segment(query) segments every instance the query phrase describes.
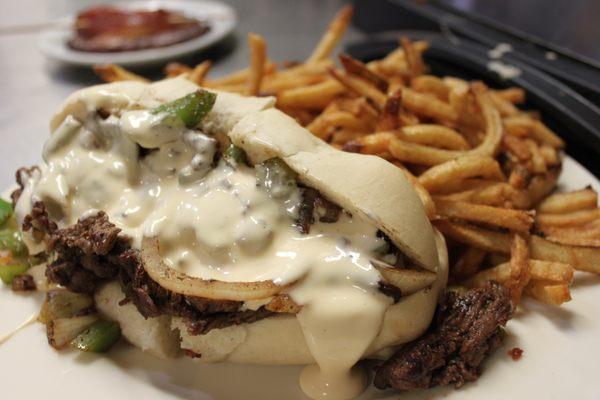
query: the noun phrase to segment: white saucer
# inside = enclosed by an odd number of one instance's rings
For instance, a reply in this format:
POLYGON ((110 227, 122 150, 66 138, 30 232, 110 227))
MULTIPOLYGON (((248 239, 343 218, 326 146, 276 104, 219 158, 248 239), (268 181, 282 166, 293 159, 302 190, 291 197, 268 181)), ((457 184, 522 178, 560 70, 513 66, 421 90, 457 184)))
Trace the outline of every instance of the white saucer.
POLYGON ((189 0, 153 0, 151 1, 136 1, 116 3, 117 7, 128 9, 142 10, 149 10, 161 8, 168 10, 181 12, 188 16, 204 20, 210 24, 210 30, 202 36, 180 43, 160 48, 132 51, 105 53, 90 53, 73 50, 67 44, 73 33, 72 26, 75 19, 74 14, 57 21, 56 28, 49 29, 41 33, 38 39, 38 45, 41 51, 48 57, 57 61, 73 65, 86 66, 105 63, 113 63, 124 66, 137 66, 161 63, 208 48, 219 41, 232 32, 238 20, 235 11, 229 6, 219 2, 204 0, 195 1, 189 0))

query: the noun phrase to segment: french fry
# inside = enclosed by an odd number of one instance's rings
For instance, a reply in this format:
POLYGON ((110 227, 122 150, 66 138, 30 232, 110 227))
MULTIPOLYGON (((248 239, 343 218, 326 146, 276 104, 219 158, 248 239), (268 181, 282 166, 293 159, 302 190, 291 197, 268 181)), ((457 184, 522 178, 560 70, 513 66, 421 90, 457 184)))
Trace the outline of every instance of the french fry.
POLYGON ((351 20, 353 12, 353 6, 347 5, 340 10, 334 17, 318 44, 311 55, 306 61, 306 63, 313 63, 324 59, 330 56, 331 53, 344 34, 351 20))
POLYGON ((450 90, 448 86, 444 83, 442 79, 432 75, 421 75, 413 78, 410 85, 412 89, 418 92, 423 92, 432 94, 438 99, 445 102, 449 102, 449 94, 450 90))
POLYGON ((489 91, 487 89, 481 82, 476 82, 471 85, 471 90, 481 111, 485 125, 485 136, 481 144, 469 152, 473 154, 495 156, 499 149, 503 133, 502 124, 499 114, 492 104, 489 91))
MULTIPOLYGON (((250 73, 250 68, 246 68, 221 78, 214 79, 204 82, 204 86, 214 88, 220 89, 227 86, 234 85, 245 84, 248 80, 250 73)), ((264 74, 269 74, 275 71, 275 63, 266 60, 264 68, 264 74)))
POLYGON ((304 87, 324 82, 328 79, 327 75, 321 74, 306 74, 298 73, 293 75, 289 74, 284 75, 280 73, 270 75, 265 75, 261 87, 261 92, 268 94, 272 94, 276 95, 278 93, 285 90, 304 87))
POLYGON ((528 209, 530 205, 529 195, 527 191, 516 189, 510 185, 502 182, 503 183, 494 183, 458 192, 438 196, 440 199, 452 201, 460 201, 491 206, 516 208, 522 210, 528 209))
POLYGON ((518 108, 514 106, 514 104, 507 100, 499 96, 495 91, 491 91, 490 94, 491 101, 502 117, 514 116, 519 114, 520 112, 518 108))
POLYGON ((518 115, 505 118, 503 121, 509 132, 513 129, 518 128, 526 130, 532 138, 541 143, 546 144, 559 149, 564 148, 564 141, 548 128, 541 122, 524 115, 518 115))
POLYGON ((509 290, 513 304, 516 305, 520 303, 521 298, 523 291, 528 284, 531 278, 531 273, 529 269, 529 250, 527 240, 518 233, 513 235, 511 246, 510 271, 510 276, 505 285, 509 290))
POLYGON ((346 128, 338 129, 334 132, 333 131, 330 142, 333 144, 338 144, 342 145, 343 144, 351 141, 363 135, 358 131, 346 128))
POLYGON ((485 188, 499 183, 497 179, 493 180, 492 179, 474 178, 465 178, 467 179, 449 181, 446 186, 442 186, 435 190, 436 195, 441 195, 457 193, 470 190, 476 190, 485 188))
POLYGON ((508 233, 494 231, 462 223, 447 221, 449 220, 434 220, 433 223, 437 229, 445 235, 450 237, 457 241, 480 249, 489 252, 495 252, 505 254, 510 254, 511 239, 508 233))
POLYGON ((546 163, 544 158, 541 154, 539 150, 539 146, 535 142, 531 140, 526 140, 525 143, 529 147, 531 154, 531 169, 534 174, 545 174, 547 171, 546 163))
POLYGON ((401 133, 400 137, 403 139, 414 143, 453 150, 466 150, 470 147, 468 143, 459 133, 452 129, 441 125, 431 124, 418 124, 420 125, 415 125, 403 127, 400 132, 401 133))
POLYGON ((166 77, 170 78, 178 76, 192 71, 192 68, 191 68, 187 65, 176 62, 169 62, 164 69, 164 74, 165 72, 166 77))
POLYGON ((550 167, 556 166, 560 164, 561 160, 560 161, 560 156, 558 152, 555 148, 548 145, 543 145, 539 147, 539 151, 544 160, 546 165, 550 167))
POLYGON ((386 95, 371 83, 360 78, 334 68, 330 69, 330 74, 344 86, 352 92, 365 97, 372 101, 374 105, 376 105, 379 110, 384 108, 386 101, 386 95))
POLYGON ((190 73, 189 71, 188 79, 198 85, 202 85, 206 76, 210 69, 212 64, 211 60, 206 60, 196 66, 190 73))
POLYGON ((94 70, 97 75, 104 81, 110 83, 110 82, 125 81, 130 81, 149 82, 149 80, 141 76, 127 70, 117 65, 113 64, 102 64, 100 65, 94 65, 94 70))
MULTIPOLYGON (((551 242, 536 235, 532 235, 529 240, 530 257, 535 259, 554 262, 558 262, 571 265, 577 270, 585 271, 600 274, 600 248, 596 247, 581 247, 565 245, 551 242)), ((445 220, 438 220, 433 223, 441 232, 460 242, 491 252, 496 252, 506 254, 510 254, 510 246, 511 240, 509 234, 467 225, 462 223, 452 222, 445 220)))
POLYGON ((562 263, 537 260, 533 259, 529 261, 529 266, 532 279, 536 280, 547 281, 570 284, 572 281, 574 273, 574 269, 571 265, 562 263))
POLYGON ((524 233, 529 232, 534 220, 532 212, 520 210, 515 210, 463 202, 443 200, 444 199, 434 198, 437 212, 440 216, 444 217, 489 225, 524 233))
POLYGON ((252 96, 258 95, 260 91, 261 85, 264 75, 264 64, 266 60, 266 45, 263 37, 253 33, 248 34, 248 40, 250 51, 250 66, 248 80, 248 94, 252 96))
POLYGON ((321 110, 328 106, 335 97, 337 95, 345 91, 345 87, 336 80, 331 79, 314 85, 285 90, 277 94, 277 106, 305 108, 315 110, 321 110))
POLYGON ((497 112, 493 107, 484 89, 480 86, 475 85, 476 96, 484 113, 487 127, 487 132, 485 138, 481 144, 475 148, 467 151, 456 151, 430 148, 425 146, 397 141, 391 143, 390 150, 393 155, 400 160, 422 165, 436 165, 444 163, 460 157, 475 155, 495 155, 498 149, 502 136, 502 129, 499 116, 497 112))
POLYGON ((421 53, 415 48, 412 41, 408 38, 404 36, 400 40, 406 59, 408 65, 409 73, 411 78, 417 77, 423 73, 425 68, 421 57, 421 53))
MULTIPOLYGON (((562 284, 570 284, 573 278, 574 272, 573 267, 568 264, 559 263, 537 260, 529 260, 529 269, 532 281, 541 281, 545 283, 562 284)), ((493 280, 503 284, 511 278, 511 266, 510 262, 505 262, 477 273, 477 274, 467 281, 467 286, 474 287, 479 287, 484 286, 486 282, 493 280)))
POLYGON ((519 104, 525 102, 525 91, 521 88, 514 87, 495 91, 496 95, 501 98, 514 104, 519 104))
POLYGON ((363 136, 348 145, 354 146, 357 151, 364 154, 379 154, 388 150, 390 142, 396 138, 396 135, 392 132, 381 132, 363 136))
POLYGON ((300 76, 326 76, 330 68, 334 66, 334 62, 330 59, 325 59, 309 64, 300 64, 281 70, 276 71, 275 78, 290 79, 296 78, 300 76))
POLYGON ((541 302, 554 306, 559 306, 562 304, 571 300, 569 288, 567 284, 547 284, 537 281, 533 281, 526 287, 525 292, 532 297, 541 302))
POLYGON ((548 226, 561 227, 585 224, 595 220, 600 220, 600 207, 595 209, 581 210, 558 214, 551 214, 539 213, 536 217, 536 225, 541 226, 548 226))
POLYGON ((449 182, 475 177, 481 177, 503 181, 506 180, 497 161, 490 157, 474 156, 465 156, 436 166, 429 169, 417 179, 429 192, 434 193, 449 182))
POLYGON ((545 225, 537 226, 536 231, 542 234, 547 241, 574 246, 595 247, 600 247, 600 219, 597 218, 587 223, 573 226, 562 226, 558 227, 545 225))
POLYGON ((347 73, 357 76, 369 82, 374 85, 377 89, 384 93, 386 93, 388 89, 388 84, 386 80, 382 77, 368 68, 365 64, 360 61, 353 58, 345 54, 341 54, 339 58, 343 66, 347 73))
POLYGON ((401 101, 402 91, 397 91, 392 93, 388 96, 382 111, 379 116, 379 120, 377 124, 376 130, 379 131, 394 130, 398 128, 400 124, 399 116, 401 109, 401 101))
POLYGON ((560 193, 554 194, 546 198, 538 205, 537 210, 539 214, 556 214, 567 213, 575 211, 593 209, 598 206, 598 194, 591 188, 584 189, 567 193, 560 193))
POLYGON ((418 92, 408 88, 404 88, 402 91, 402 105, 416 114, 435 119, 439 121, 445 121, 452 122, 457 120, 457 114, 451 105, 436 98, 435 96, 418 92))
POLYGON ((509 135, 505 135, 502 139, 503 146, 507 151, 511 153, 521 161, 526 161, 530 160, 532 156, 530 147, 526 145, 525 139, 515 136, 509 135))
POLYGON ((542 200, 550 193, 553 191, 556 186, 556 183, 560 174, 560 168, 556 168, 549 170, 546 174, 533 176, 529 183, 528 188, 529 195, 532 205, 536 205, 542 200))
POLYGON ((450 77, 444 77, 443 82, 449 89, 448 101, 457 118, 457 122, 462 128, 462 132, 471 145, 475 146, 479 144, 481 140, 470 131, 477 132, 483 127, 483 118, 476 109, 475 102, 468 83, 461 79, 450 77))

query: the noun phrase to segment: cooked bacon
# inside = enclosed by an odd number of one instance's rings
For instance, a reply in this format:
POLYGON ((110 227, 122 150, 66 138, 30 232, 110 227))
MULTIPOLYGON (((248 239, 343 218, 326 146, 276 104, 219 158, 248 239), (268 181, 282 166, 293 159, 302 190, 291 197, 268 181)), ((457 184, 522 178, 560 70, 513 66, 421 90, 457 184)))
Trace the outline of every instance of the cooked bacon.
POLYGON ((185 16, 181 14, 160 9, 155 11, 130 11, 108 6, 96 6, 88 9, 79 14, 75 23, 76 36, 69 42, 69 46, 76 50, 91 52, 114 52, 136 50, 168 46, 197 37, 207 32, 210 28, 205 22, 185 16))

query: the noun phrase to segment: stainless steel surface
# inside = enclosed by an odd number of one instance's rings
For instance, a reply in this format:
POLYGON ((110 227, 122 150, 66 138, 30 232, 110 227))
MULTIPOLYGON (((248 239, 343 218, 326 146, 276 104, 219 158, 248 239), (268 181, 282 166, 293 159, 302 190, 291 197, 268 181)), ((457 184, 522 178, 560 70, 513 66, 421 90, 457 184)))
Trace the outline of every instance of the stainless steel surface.
MULTIPOLYGON (((67 96, 77 89, 101 82, 89 70, 69 68, 45 60, 36 47, 37 33, 11 34, 4 33, 0 37, 0 134, 2 139, 0 162, 0 188, 5 189, 14 182, 14 171, 19 167, 39 163, 42 145, 49 133, 48 126, 50 118, 67 96)), ((246 34, 252 31, 264 35, 268 44, 268 56, 275 60, 298 60, 308 56, 332 16, 345 2, 340 0, 234 0, 225 2, 237 9, 239 24, 233 37, 206 53, 185 61, 196 62, 208 57, 217 59, 210 76, 218 76, 248 65, 246 34)), ((19 0, 3 2, 3 9, 0 15, 0 28, 46 23, 95 2, 87 0, 19 0)), ((356 40, 360 34, 350 28, 344 41, 356 40)), ((141 71, 157 78, 160 74, 158 68, 141 71)))

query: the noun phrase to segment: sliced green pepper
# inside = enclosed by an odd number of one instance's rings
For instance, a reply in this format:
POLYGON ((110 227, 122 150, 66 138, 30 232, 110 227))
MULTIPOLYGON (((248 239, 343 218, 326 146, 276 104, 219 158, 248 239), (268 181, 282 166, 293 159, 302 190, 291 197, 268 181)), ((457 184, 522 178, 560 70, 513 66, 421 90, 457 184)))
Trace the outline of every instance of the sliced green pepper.
POLYGON ((269 195, 275 198, 284 198, 288 196, 297 188, 296 177, 296 173, 279 158, 273 158, 263 162, 256 167, 257 181, 258 185, 263 187, 269 195))
POLYGON ((0 198, 0 225, 7 221, 8 219, 11 215, 13 211, 12 206, 10 203, 0 198))
POLYGON ((20 232, 17 231, 10 228, 6 228, 0 231, 0 250, 8 250, 12 253, 13 257, 19 257, 27 255, 27 249, 25 245, 22 240, 20 232))
POLYGON ((201 89, 169 103, 164 104, 152 110, 152 114, 165 114, 164 118, 162 119, 162 123, 168 125, 177 126, 184 125, 189 128, 197 126, 213 107, 216 99, 216 94, 206 91, 201 89))
POLYGON ((109 321, 98 321, 71 341, 71 345, 82 351, 100 353, 108 351, 120 338, 121 334, 120 328, 117 323, 109 321))
POLYGON ((243 149, 232 144, 231 143, 225 152, 224 157, 226 161, 230 164, 236 165, 246 163, 247 159, 246 154, 243 149))
POLYGON ((24 263, 14 263, 16 264, 0 265, 0 278, 4 284, 10 285, 15 277, 26 272, 29 268, 29 265, 24 263))

